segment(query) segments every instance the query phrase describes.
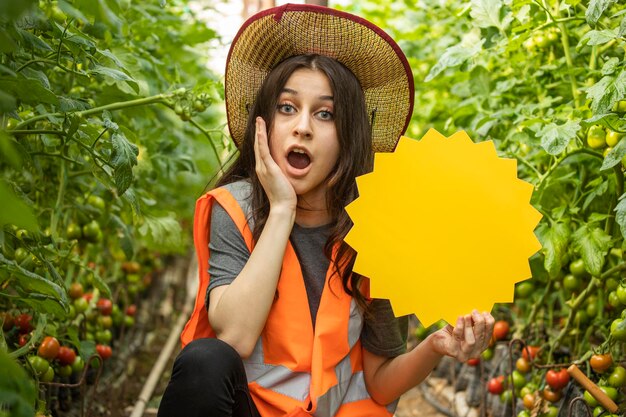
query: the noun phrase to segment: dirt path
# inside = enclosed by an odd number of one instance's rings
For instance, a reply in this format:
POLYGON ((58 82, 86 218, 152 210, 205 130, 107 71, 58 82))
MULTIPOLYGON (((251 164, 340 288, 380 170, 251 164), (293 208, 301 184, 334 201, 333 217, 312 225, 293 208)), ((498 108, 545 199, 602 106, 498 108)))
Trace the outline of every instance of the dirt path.
POLYGON ((429 403, 425 399, 420 390, 416 387, 404 394, 401 398, 394 417, 446 417, 445 415, 440 413, 429 403))

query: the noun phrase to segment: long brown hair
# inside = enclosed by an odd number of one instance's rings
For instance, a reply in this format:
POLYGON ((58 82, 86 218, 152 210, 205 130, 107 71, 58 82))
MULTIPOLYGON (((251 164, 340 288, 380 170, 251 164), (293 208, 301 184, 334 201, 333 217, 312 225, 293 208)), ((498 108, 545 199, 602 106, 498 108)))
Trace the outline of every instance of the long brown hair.
POLYGON ((287 59, 276 66, 268 75, 258 92, 255 102, 250 106, 246 130, 239 157, 218 182, 217 187, 243 179, 250 179, 252 186, 252 195, 251 202, 254 240, 258 239, 268 218, 270 206, 266 195, 256 175, 254 150, 255 128, 255 121, 260 115, 265 121, 270 133, 280 93, 291 75, 298 69, 320 70, 328 77, 334 98, 334 118, 340 149, 339 157, 334 168, 328 176, 327 209, 332 219, 330 234, 324 249, 325 255, 331 260, 333 247, 339 244, 335 267, 339 274, 339 265, 346 265, 341 277, 344 289, 348 294, 352 295, 361 307, 365 307, 365 299, 359 290, 360 275, 352 272, 356 252, 342 241, 351 227, 352 223, 344 208, 349 203, 357 197, 355 177, 371 171, 373 161, 373 155, 371 141, 371 131, 363 91, 358 81, 351 71, 337 61, 326 56, 313 54, 295 56, 287 59))

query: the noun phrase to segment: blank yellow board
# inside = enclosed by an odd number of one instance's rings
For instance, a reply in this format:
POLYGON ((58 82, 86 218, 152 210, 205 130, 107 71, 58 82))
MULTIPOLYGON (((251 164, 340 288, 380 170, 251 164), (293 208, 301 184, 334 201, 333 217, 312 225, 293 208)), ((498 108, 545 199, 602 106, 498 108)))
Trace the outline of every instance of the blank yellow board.
POLYGON ((517 160, 498 157, 494 144, 490 141, 474 143, 463 130, 447 138, 432 128, 420 141, 402 137, 394 153, 376 153, 373 172, 357 178, 359 197, 345 208, 354 224, 345 240, 358 252, 353 271, 370 278, 370 297, 390 299, 395 316, 415 314, 424 326, 428 326, 442 319, 454 325, 458 316, 470 313, 474 309, 490 312, 495 303, 513 302, 514 284, 531 277, 528 259, 542 247, 533 232, 542 216, 530 204, 533 186, 517 177, 517 160))

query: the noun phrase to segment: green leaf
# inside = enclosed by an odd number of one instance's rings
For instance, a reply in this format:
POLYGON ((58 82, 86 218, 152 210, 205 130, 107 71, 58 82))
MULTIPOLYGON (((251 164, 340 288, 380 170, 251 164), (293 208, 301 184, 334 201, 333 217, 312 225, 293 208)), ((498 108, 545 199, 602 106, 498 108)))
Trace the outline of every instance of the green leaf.
POLYGON ((621 37, 625 37, 626 35, 626 14, 622 19, 618 32, 618 36, 621 37))
POLYGON ((116 132, 111 136, 113 147, 113 156, 111 160, 111 163, 114 168, 114 177, 119 196, 122 195, 128 188, 131 184, 133 179, 132 168, 133 166, 137 165, 137 156, 139 151, 137 146, 127 140, 125 136, 120 132, 116 132))
POLYGON ((33 49, 37 49, 44 52, 49 52, 53 51, 52 47, 40 38, 36 36, 30 32, 22 29, 18 29, 18 32, 21 37, 26 45, 27 46, 33 49))
POLYGON ((616 207, 614 211, 616 212, 616 220, 620 227, 621 232, 623 237, 626 239, 626 193, 624 193, 620 198, 619 202, 616 207))
POLYGON ((474 20, 478 27, 483 28, 495 27, 502 31, 506 29, 513 19, 511 12, 506 13, 504 17, 501 17, 501 10, 504 5, 504 0, 471 0, 471 8, 470 15, 474 20))
POLYGON ((590 26, 594 26, 597 22, 603 13, 613 4, 618 0, 591 0, 585 14, 585 17, 590 26))
POLYGON ((21 366, 4 351, 0 349, 0 369, 2 369, 2 378, 0 378, 0 403, 2 406, 2 411, 13 417, 32 417, 35 413, 35 405, 37 397, 37 392, 32 379, 21 366))
POLYGON ((584 127, 588 127, 597 124, 615 131, 622 131, 626 130, 626 120, 621 119, 617 114, 613 113, 608 113, 606 114, 600 114, 588 119, 583 120, 581 123, 584 127))
POLYGON ((576 134, 580 129, 580 125, 579 120, 570 120, 561 125, 557 125, 556 123, 551 123, 544 126, 536 133, 536 137, 541 137, 541 145, 548 154, 552 155, 559 155, 567 147, 569 143, 576 135, 576 134))
POLYGON ((550 277, 554 278, 558 276, 564 264, 563 261, 567 252, 571 231, 568 223, 556 223, 551 226, 544 224, 542 228, 538 228, 537 233, 539 234, 542 245, 545 258, 544 262, 545 270, 549 273, 550 277))
POLYGON ((605 256, 611 245, 611 236, 606 233, 603 229, 587 224, 583 224, 573 235, 573 243, 574 249, 578 251, 582 258, 586 268, 593 276, 600 276, 605 260, 605 256))
POLYGON ((19 227, 33 231, 37 231, 39 229, 36 217, 31 208, 23 201, 4 183, 0 181, 0 201, 2 201, 2 210, 0 210, 0 225, 13 224, 19 227))
POLYGON ((58 0, 58 6, 67 16, 72 17, 83 23, 89 23, 89 21, 82 12, 71 5, 71 4, 64 0, 58 0))
POLYGON ((122 196, 123 199, 127 201, 130 205, 133 213, 134 218, 138 218, 141 214, 141 208, 135 194, 133 189, 129 188, 122 196))
POLYGON ((61 112, 70 112, 81 111, 86 110, 90 108, 89 104, 83 101, 64 97, 60 97, 60 102, 59 106, 61 112))
POLYGON ((464 63, 468 60, 476 56, 482 50, 482 46, 485 41, 483 38, 474 42, 462 42, 445 50, 438 62, 433 66, 424 81, 429 82, 447 68, 458 66, 464 63))
POLYGON ((148 246, 153 248, 158 241, 159 247, 166 248, 170 250, 175 250, 181 246, 183 240, 182 231, 179 221, 177 221, 174 213, 173 213, 166 217, 161 217, 145 216, 143 224, 138 229, 140 235, 145 239, 148 246))
POLYGON ((619 66, 619 59, 615 57, 610 57, 604 64, 601 71, 602 75, 610 75, 614 73, 618 70, 619 66))
POLYGON ((604 181, 602 177, 598 177, 597 179, 589 183, 590 187, 593 183, 594 188, 592 190, 587 196, 584 201, 582 206, 582 210, 586 210, 591 203, 597 198, 605 194, 608 190, 609 185, 609 181, 605 179, 604 181))
POLYGON ((17 288, 23 290, 23 292, 31 294, 34 293, 50 296, 64 308, 68 307, 68 300, 65 290, 55 283, 23 268, 14 261, 6 259, 0 252, 0 264, 4 265, 4 268, 13 275, 15 279, 14 283, 17 288))
POLYGON ((42 103, 54 104, 58 105, 58 98, 53 92, 43 86, 40 82, 29 79, 20 74, 17 78, 4 77, 0 77, 0 90, 7 92, 14 97, 18 97, 23 102, 35 105, 42 103))
POLYGON ((16 109, 17 107, 17 103, 15 97, 1 90, 0 91, 0 114, 1 112, 5 112, 7 113, 12 111, 16 109))
POLYGON ((586 33, 580 40, 576 48, 580 48, 586 44, 590 46, 601 45, 609 42, 617 37, 617 29, 606 29, 602 30, 592 30, 586 33))
POLYGON ((101 66, 97 66, 90 70, 91 73, 97 74, 112 78, 117 81, 125 81, 137 94, 139 91, 139 87, 137 81, 127 74, 119 70, 107 67, 101 66))
POLYGON ((608 153, 604 159, 600 170, 604 170, 609 169, 615 166, 621 162, 623 157, 626 156, 626 140, 620 140, 614 148, 608 153))
POLYGON ((15 169, 19 169, 22 162, 21 157, 19 153, 16 149, 17 142, 12 138, 4 131, 0 130, 0 158, 9 164, 15 169))
POLYGON ((0 16, 5 17, 9 19, 9 21, 14 20, 18 18, 26 11, 36 4, 37 4, 37 0, 2 0, 0 3, 0 16))
POLYGON ((614 104, 626 96, 626 71, 622 70, 620 74, 616 77, 610 76, 605 76, 597 83, 587 89, 587 98, 591 99, 592 103, 591 107, 594 114, 601 114, 608 113, 614 104))

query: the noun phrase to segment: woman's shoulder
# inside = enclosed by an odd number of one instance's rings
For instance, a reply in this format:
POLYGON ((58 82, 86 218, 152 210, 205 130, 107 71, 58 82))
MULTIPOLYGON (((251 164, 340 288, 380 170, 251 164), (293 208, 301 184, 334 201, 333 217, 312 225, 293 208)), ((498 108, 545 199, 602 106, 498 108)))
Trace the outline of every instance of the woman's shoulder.
POLYGON ((249 222, 250 220, 252 197, 252 185, 249 179, 242 179, 226 184, 222 185, 217 188, 222 188, 229 192, 236 201, 241 208, 249 222))

